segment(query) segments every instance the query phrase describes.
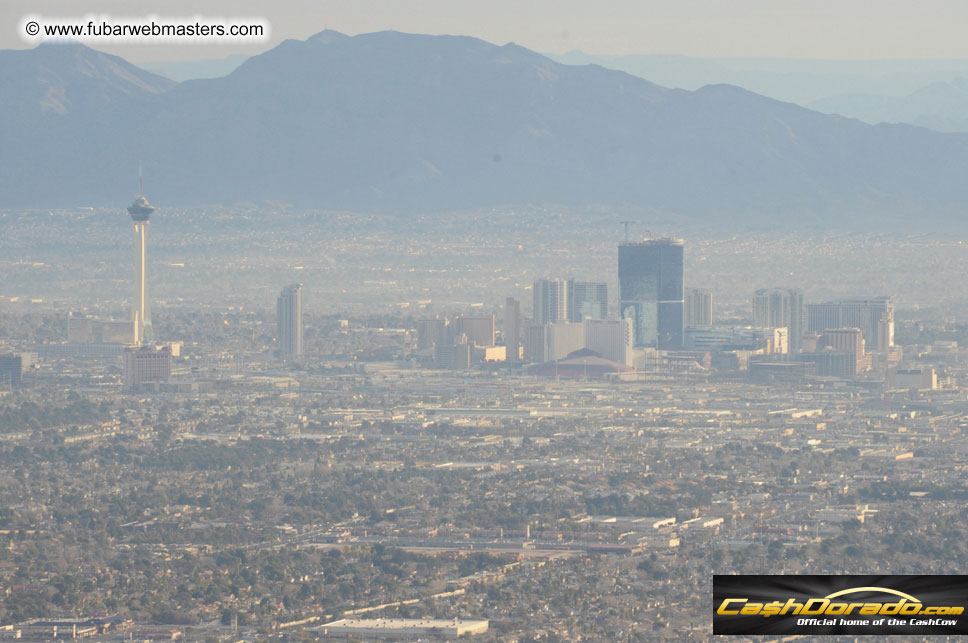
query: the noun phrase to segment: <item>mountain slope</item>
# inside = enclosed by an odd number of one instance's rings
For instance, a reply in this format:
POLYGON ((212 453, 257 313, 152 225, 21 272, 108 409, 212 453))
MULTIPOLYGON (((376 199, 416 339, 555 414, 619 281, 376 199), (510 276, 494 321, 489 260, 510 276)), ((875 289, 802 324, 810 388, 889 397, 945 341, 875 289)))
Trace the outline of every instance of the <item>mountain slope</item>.
POLYGON ((175 85, 173 81, 140 69, 119 57, 98 52, 80 44, 46 44, 31 50, 0 50, 0 85, 4 90, 0 95, 0 108, 6 117, 8 110, 37 110, 41 113, 64 115, 102 109, 112 105, 125 105, 132 100, 137 101, 168 90, 175 85))
MULTIPOLYGON (((76 202, 71 195, 98 202, 98 194, 107 195, 106 182, 117 178, 106 143, 116 138, 115 127, 120 126, 126 137, 137 131, 136 120, 153 99, 175 86, 174 82, 136 67, 119 57, 98 52, 79 44, 46 44, 27 51, 0 50, 0 205, 16 204, 41 206, 76 202)), ((136 170, 129 166, 126 193, 135 185, 136 170)))

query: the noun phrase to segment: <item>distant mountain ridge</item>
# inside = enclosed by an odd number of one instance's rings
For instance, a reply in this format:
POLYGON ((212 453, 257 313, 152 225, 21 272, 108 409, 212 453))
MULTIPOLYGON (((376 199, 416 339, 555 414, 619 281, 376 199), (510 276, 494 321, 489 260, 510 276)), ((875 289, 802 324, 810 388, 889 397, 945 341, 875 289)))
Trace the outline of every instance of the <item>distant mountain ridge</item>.
POLYGON ((938 133, 910 126, 872 126, 766 98, 733 86, 713 85, 694 91, 667 89, 628 74, 595 66, 565 66, 517 45, 496 46, 470 37, 410 35, 390 31, 351 37, 326 30, 304 41, 286 41, 219 78, 172 82, 80 45, 0 52, 1 87, 18 89, 0 92, 0 207, 125 203, 131 199, 134 167, 144 160, 147 193, 155 204, 278 200, 314 207, 406 213, 515 204, 608 205, 674 213, 699 220, 726 222, 732 217, 752 217, 795 228, 801 221, 840 222, 852 215, 860 228, 914 216, 944 222, 968 206, 968 187, 962 177, 968 164, 968 136, 938 133), (62 94, 61 109, 46 109, 43 97, 62 94))
POLYGON ((819 111, 849 115, 869 123, 890 122, 905 122, 944 132, 968 132, 968 77, 959 77, 947 82, 932 83, 904 96, 888 96, 854 93, 835 96, 812 102, 808 106, 819 111))
POLYGON ((652 54, 606 55, 587 54, 581 51, 571 51, 561 54, 547 54, 552 60, 571 65, 597 64, 607 68, 623 71, 665 86, 693 90, 708 84, 733 84, 775 99, 808 107, 819 101, 833 97, 853 94, 887 97, 911 94, 928 85, 948 82, 968 74, 968 59, 878 60, 827 60, 719 57, 713 58, 652 54))

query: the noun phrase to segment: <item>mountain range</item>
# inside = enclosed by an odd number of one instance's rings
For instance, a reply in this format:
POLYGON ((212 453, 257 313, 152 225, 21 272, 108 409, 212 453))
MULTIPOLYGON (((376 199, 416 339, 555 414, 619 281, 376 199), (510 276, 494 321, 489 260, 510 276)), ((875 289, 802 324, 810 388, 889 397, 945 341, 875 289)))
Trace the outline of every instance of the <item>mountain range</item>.
POLYGON ((729 85, 709 85, 693 91, 669 89, 628 74, 594 65, 565 65, 514 44, 497 46, 469 37, 419 35, 385 32, 352 36, 326 30, 304 41, 290 40, 249 59, 227 76, 176 83, 81 45, 43 45, 28 51, 0 51, 0 208, 125 204, 133 197, 137 162, 144 161, 147 195, 157 205, 276 200, 316 208, 407 213, 529 204, 631 208, 726 224, 740 218, 791 229, 808 222, 879 229, 908 222, 957 223, 968 202, 968 134, 945 134, 907 125, 871 125, 781 102, 729 85))
POLYGON ((693 90, 708 84, 733 84, 772 98, 809 107, 819 101, 842 95, 905 96, 932 84, 945 83, 968 74, 968 59, 896 59, 874 60, 704 57, 661 54, 600 55, 575 50, 560 54, 552 53, 545 55, 558 62, 574 65, 597 64, 607 68, 624 71, 665 86, 693 90))
POLYGON ((960 76, 945 82, 936 82, 922 87, 913 92, 901 96, 855 93, 837 95, 809 103, 810 108, 822 111, 848 115, 870 123, 885 122, 905 122, 944 132, 968 132, 968 76, 960 76))

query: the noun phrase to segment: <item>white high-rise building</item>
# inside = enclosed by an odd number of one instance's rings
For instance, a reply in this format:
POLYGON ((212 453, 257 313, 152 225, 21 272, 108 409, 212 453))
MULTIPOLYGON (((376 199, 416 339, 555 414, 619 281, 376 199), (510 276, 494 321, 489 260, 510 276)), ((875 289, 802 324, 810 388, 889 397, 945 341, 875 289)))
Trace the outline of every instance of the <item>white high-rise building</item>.
POLYGON ((533 289, 533 323, 539 325, 567 320, 568 315, 567 282, 560 279, 539 279, 534 282, 533 289))
POLYGON ((303 330, 301 284, 292 284, 283 289, 277 301, 277 342, 280 358, 286 361, 297 361, 301 359, 303 351, 303 330))
POLYGON ((882 352, 887 352, 894 347, 894 334, 895 330, 893 310, 889 310, 882 314, 881 319, 878 324, 878 335, 877 348, 882 352))
POLYGON ((545 325, 545 361, 552 361, 562 359, 571 353, 584 348, 584 324, 566 322, 565 321, 545 325))
POLYGON ((526 360, 539 363, 561 359, 573 352, 584 348, 584 325, 562 321, 561 322, 531 325, 528 330, 526 350, 526 360))
POLYGON ((625 318, 621 319, 588 319, 584 320, 585 342, 585 347, 601 355, 606 359, 629 366, 633 365, 633 350, 634 328, 632 319, 625 318))

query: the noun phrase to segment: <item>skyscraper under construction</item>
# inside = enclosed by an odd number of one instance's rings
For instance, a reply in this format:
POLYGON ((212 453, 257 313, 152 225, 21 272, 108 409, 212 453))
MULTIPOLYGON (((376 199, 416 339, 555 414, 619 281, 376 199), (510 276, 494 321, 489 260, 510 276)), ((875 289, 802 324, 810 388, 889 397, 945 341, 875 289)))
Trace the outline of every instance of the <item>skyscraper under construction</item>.
POLYGON ((679 239, 651 239, 640 242, 627 242, 619 245, 618 264, 620 311, 621 317, 633 319, 634 327, 634 348, 681 349, 683 335, 684 287, 683 241, 679 239))

